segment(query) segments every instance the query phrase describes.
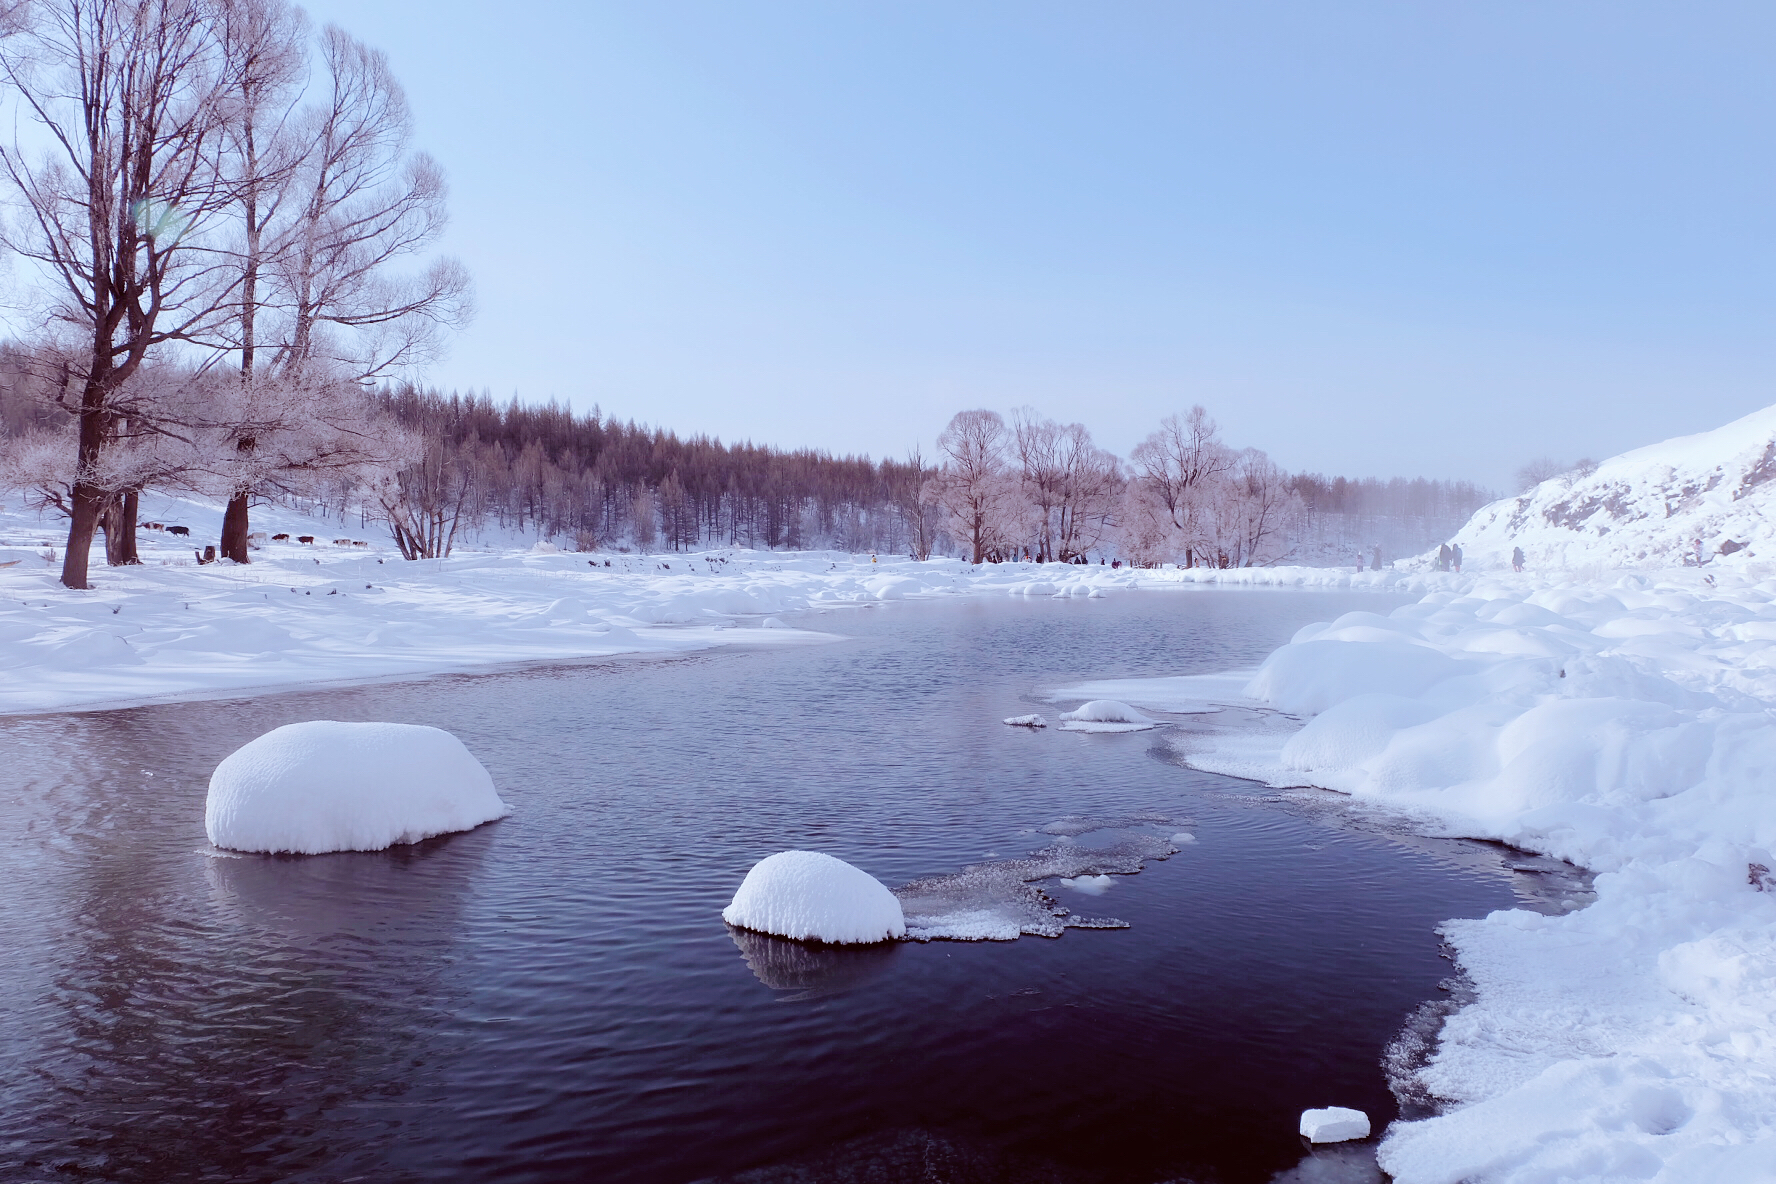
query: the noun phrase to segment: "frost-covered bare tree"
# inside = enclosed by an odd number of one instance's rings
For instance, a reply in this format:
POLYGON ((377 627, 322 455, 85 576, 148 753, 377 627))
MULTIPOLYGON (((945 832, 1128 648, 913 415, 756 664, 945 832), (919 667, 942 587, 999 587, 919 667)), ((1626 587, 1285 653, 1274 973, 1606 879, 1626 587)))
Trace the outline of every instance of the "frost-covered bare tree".
POLYGON ((1096 446, 1085 427, 1074 423, 1061 430, 1055 452, 1059 465, 1060 479, 1054 504, 1052 535, 1055 558, 1064 563, 1083 558, 1111 533, 1119 510, 1125 481, 1120 460, 1114 454, 1096 446))
POLYGON ((320 360, 363 382, 429 361, 440 344, 440 330, 464 324, 471 313, 467 273, 455 259, 439 258, 404 276, 393 270, 420 255, 444 231, 446 188, 441 170, 428 155, 409 151, 412 115, 384 56, 331 25, 321 33, 322 99, 305 115, 290 246, 275 263, 289 321, 277 358, 281 369, 299 373, 320 360))
POLYGON ((214 319, 229 290, 206 239, 233 196, 218 166, 229 66, 207 6, 199 0, 44 0, 26 9, 21 32, 0 41, 0 75, 31 130, 0 146, 0 166, 20 208, 5 234, 5 246, 34 265, 45 286, 46 323, 41 327, 66 346, 76 431, 74 477, 68 494, 69 530, 61 581, 70 588, 87 588, 89 547, 102 515, 119 490, 106 487, 104 453, 125 436, 154 430, 151 406, 126 406, 121 392, 154 350, 199 336, 214 319))
MULTIPOLYGON (((224 444, 242 455, 217 468, 245 476, 265 470, 251 455, 259 446, 263 412, 284 393, 278 384, 258 391, 268 368, 257 366, 262 328, 275 330, 275 308, 265 272, 290 245, 287 203, 299 158, 291 125, 301 97, 307 64, 305 16, 285 0, 219 0, 215 13, 219 35, 231 61, 230 88, 225 98, 223 167, 233 186, 236 219, 233 264, 238 276, 232 315, 223 322, 223 345, 236 351, 240 396, 235 402, 252 412, 224 444)), ((218 491, 226 500, 220 548, 223 557, 247 563, 250 503, 258 487, 224 487, 218 491)))
POLYGON ((980 564, 1001 541, 1010 491, 1005 455, 1007 432, 1005 421, 997 412, 983 409, 959 412, 938 437, 937 445, 944 458, 943 470, 928 485, 932 502, 943 510, 950 535, 970 551, 973 563, 980 564))
MULTIPOLYGON (((301 16, 279 0, 232 0, 236 51, 243 62, 230 160, 239 169, 242 234, 238 352, 242 385, 268 387, 248 399, 261 408, 292 396, 297 404, 323 396, 329 413, 341 413, 351 403, 342 384, 366 383, 431 359, 445 327, 461 324, 469 314, 467 275, 454 260, 435 260, 415 275, 395 271, 429 246, 443 229, 445 190, 441 172, 428 156, 408 152, 412 116, 385 57, 331 25, 320 35, 320 99, 292 119, 290 112, 302 75, 301 16), (271 366, 255 366, 267 329, 276 334, 271 366)), ((279 483, 229 489, 222 540, 222 554, 245 563, 251 500, 279 483)), ((289 448, 271 444, 247 422, 236 435, 235 448, 245 454, 266 447, 287 464, 289 448)), ((233 469, 243 477, 275 471, 245 456, 233 469)), ((326 450, 288 471, 300 477, 331 454, 326 450)), ((430 488, 432 477, 415 473, 413 488, 430 488)), ((369 422, 368 400, 360 398, 361 420, 369 422)), ((429 533, 407 530, 408 538, 430 539, 429 533)))
POLYGON ((1288 529, 1300 511, 1300 498, 1289 486, 1287 474, 1260 450, 1248 448, 1238 453, 1233 470, 1221 484, 1217 556, 1221 566, 1257 566, 1275 563, 1286 557, 1288 529))
POLYGON ((1194 564, 1197 552, 1210 540, 1212 511, 1223 477, 1233 469, 1236 455, 1220 441, 1218 427, 1200 404, 1183 416, 1171 415, 1133 450, 1130 458, 1137 487, 1130 510, 1143 550, 1170 551, 1182 557, 1187 567, 1194 564), (1169 540, 1156 515, 1161 509, 1170 527, 1169 540))
POLYGON ((1517 470, 1515 476, 1519 492, 1527 492, 1544 481, 1560 475, 1568 470, 1569 466, 1550 457, 1542 456, 1528 461, 1517 470))
POLYGON ((939 471, 926 463, 921 450, 916 447, 909 451, 907 461, 898 474, 894 489, 895 507, 904 522, 910 557, 921 562, 929 559, 936 544, 939 525, 934 499, 928 495, 928 486, 938 477, 939 471))

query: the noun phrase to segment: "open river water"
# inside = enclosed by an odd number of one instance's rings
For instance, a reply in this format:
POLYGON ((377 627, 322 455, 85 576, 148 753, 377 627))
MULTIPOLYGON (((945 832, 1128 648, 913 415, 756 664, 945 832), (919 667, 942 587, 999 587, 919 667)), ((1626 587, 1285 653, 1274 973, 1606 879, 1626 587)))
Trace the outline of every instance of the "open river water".
POLYGON ((902 1181, 1228 1182, 1371 1177, 1374 1168, 1304 1158, 1294 1123, 1302 1108, 1338 1103, 1368 1110, 1378 1129, 1397 1112, 1380 1062, 1384 1047, 1448 974, 1435 925, 1514 904, 1508 873, 1475 845, 1407 841, 1176 763, 1161 732, 1097 736, 1006 728, 1003 716, 1055 709, 1033 697, 1076 678, 1189 673, 1252 665, 1306 622, 1394 602, 1376 595, 1206 590, 1079 600, 966 599, 840 610, 802 620, 846 641, 0 720, 0 1178, 9 1181, 902 1181), (1058 817, 1164 814, 1199 840, 1093 898, 1042 885, 1070 909, 1128 920, 1130 927, 993 943, 930 942, 841 951, 731 933, 718 916, 752 862, 781 848, 815 848, 851 861, 890 885, 1040 848, 1058 817), (382 853, 230 858, 210 850, 201 827, 207 776, 223 755, 276 725, 314 718, 416 722, 450 729, 486 764, 514 813, 475 831, 382 853))

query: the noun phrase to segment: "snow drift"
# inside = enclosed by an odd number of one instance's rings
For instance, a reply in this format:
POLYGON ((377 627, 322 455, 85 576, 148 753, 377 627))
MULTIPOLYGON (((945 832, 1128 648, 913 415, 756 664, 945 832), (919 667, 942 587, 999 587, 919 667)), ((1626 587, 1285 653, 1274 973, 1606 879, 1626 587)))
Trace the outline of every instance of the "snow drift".
POLYGON ((254 740, 222 760, 211 776, 205 811, 205 830, 214 846, 237 851, 310 854, 341 851, 373 851, 475 827, 509 813, 482 764, 448 731, 419 725, 313 721, 282 726, 254 740))
POLYGON ((749 871, 722 917, 729 925, 788 938, 841 944, 872 943, 905 936, 906 925, 899 900, 880 881, 850 864, 826 854, 791 849, 763 859, 749 871))
POLYGON ((1509 568, 1513 547, 1522 547, 1531 570, 1569 570, 1583 568, 1666 568, 1697 564, 1698 547, 1704 564, 1739 564, 1776 559, 1776 407, 1770 407, 1708 432, 1669 440, 1611 458, 1587 476, 1571 474, 1546 480, 1523 496, 1501 500, 1481 509, 1455 537, 1471 570, 1509 568))
POLYGON ((1250 697, 1310 718, 1303 726, 1254 728, 1217 738, 1181 737, 1191 766, 1261 778, 1274 786, 1315 786, 1351 794, 1438 833, 1499 840, 1595 871, 1594 890, 1549 915, 1517 908, 1443 926, 1477 997, 1447 1021, 1420 1079, 1445 1112, 1389 1129, 1379 1161, 1402 1184, 1616 1179, 1746 1181, 1776 1177, 1776 924, 1776 583, 1718 571, 1553 585, 1507 574, 1475 580, 1468 595, 1435 594, 1384 617, 1360 612, 1306 630, 1271 656, 1246 688, 1250 697))

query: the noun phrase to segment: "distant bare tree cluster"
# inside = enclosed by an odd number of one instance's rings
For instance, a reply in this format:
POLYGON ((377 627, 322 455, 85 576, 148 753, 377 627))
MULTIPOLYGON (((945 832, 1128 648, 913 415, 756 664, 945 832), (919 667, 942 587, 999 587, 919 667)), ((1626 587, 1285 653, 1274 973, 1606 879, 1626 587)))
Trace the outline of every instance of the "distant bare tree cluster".
POLYGON ((1543 482, 1557 477, 1578 478, 1588 476, 1598 468, 1597 462, 1589 458, 1583 458, 1571 464, 1566 464, 1544 456, 1531 460, 1518 469, 1515 475, 1519 494, 1528 492, 1543 482))
POLYGON ((386 420, 368 394, 368 384, 428 359, 445 330, 469 315, 467 278, 454 261, 420 259, 444 226, 444 184, 436 164, 409 149, 411 117, 384 57, 333 26, 312 37, 301 12, 283 0, 43 0, 7 10, 15 23, 0 40, 0 69, 17 131, 0 149, 0 175, 14 201, 3 244, 37 282, 43 316, 28 343, 7 358, 9 404, 29 400, 38 413, 12 416, 1 462, 11 483, 25 485, 70 519, 62 582, 75 589, 87 586, 87 557, 95 530, 104 529, 108 562, 134 563, 136 499, 147 488, 190 490, 227 498, 221 551, 245 563, 251 502, 344 483, 386 490, 395 473, 421 460, 422 440, 386 420))
POLYGON ((712 546, 873 551, 924 558, 946 551, 976 562, 1103 559, 1232 567, 1291 561, 1338 563, 1380 545, 1392 556, 1432 544, 1492 496, 1472 484, 1426 480, 1362 481, 1285 473, 1260 451, 1226 446, 1204 408, 1169 418, 1124 461, 1096 445, 1086 427, 1044 419, 1030 411, 971 410, 956 415, 939 436, 937 454, 882 461, 690 438, 552 404, 538 407, 405 387, 379 392, 378 411, 420 444, 421 460, 369 483, 335 485, 320 502, 337 512, 368 500, 408 556, 443 555, 466 538, 517 533, 578 547, 683 550, 712 546))

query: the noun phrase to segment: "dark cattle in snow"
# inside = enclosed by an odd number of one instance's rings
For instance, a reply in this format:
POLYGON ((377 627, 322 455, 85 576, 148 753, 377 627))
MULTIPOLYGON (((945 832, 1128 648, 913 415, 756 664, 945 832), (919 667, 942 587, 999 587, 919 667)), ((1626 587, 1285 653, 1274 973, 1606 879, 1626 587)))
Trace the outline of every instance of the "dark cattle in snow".
POLYGON ((291 536, 287 533, 279 533, 272 536, 272 541, 288 541, 291 536))
POLYGON ((166 526, 165 531, 169 534, 188 537, 190 533, 189 528, 182 526, 166 526))
POLYGON ((313 544, 315 540, 315 537, 311 535, 306 535, 302 536, 298 536, 297 541, 302 544, 313 544))

